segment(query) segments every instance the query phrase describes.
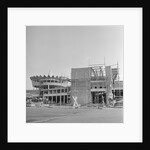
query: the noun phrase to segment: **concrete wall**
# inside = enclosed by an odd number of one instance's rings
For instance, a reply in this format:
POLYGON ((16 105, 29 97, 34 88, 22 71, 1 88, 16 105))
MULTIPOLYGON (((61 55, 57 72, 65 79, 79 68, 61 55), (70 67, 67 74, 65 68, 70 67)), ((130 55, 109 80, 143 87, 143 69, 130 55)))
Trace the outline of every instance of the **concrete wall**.
POLYGON ((111 66, 107 66, 105 67, 106 75, 106 87, 107 91, 106 94, 106 101, 108 104, 108 97, 111 93, 112 95, 112 86, 113 88, 112 81, 112 73, 111 66))
POLYGON ((72 68, 71 71, 71 79, 89 79, 90 77, 90 70, 87 66, 86 68, 72 68))
POLYGON ((105 88, 106 86, 106 85, 105 81, 101 82, 91 82, 91 87, 93 88, 97 87, 95 88, 105 88))
POLYGON ((119 88, 123 89, 123 81, 115 81, 114 86, 114 88, 119 88))
POLYGON ((77 100, 79 104, 83 105, 88 103, 91 102, 91 93, 90 88, 91 90, 90 77, 90 72, 89 68, 72 68, 71 73, 71 95, 72 105, 74 101, 72 97, 73 96, 77 96, 77 100))

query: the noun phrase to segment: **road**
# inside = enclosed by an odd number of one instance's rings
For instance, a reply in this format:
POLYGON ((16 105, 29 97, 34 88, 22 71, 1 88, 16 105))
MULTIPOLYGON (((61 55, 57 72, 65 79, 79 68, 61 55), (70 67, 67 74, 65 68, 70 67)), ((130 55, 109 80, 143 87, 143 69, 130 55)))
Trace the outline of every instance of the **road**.
POLYGON ((58 107, 51 108, 45 107, 38 107, 40 108, 34 107, 27 107, 26 110, 26 122, 29 123, 123 123, 123 108, 105 108, 101 109, 93 108, 87 108, 73 109, 68 107, 62 107, 58 106, 58 107))

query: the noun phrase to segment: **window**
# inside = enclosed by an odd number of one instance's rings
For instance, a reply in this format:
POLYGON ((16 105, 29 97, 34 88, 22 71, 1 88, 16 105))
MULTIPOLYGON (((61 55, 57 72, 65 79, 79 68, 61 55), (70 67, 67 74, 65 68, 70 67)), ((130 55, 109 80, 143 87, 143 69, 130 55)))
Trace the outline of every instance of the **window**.
POLYGON ((56 90, 53 90, 53 93, 56 93, 56 90))
POLYGON ((48 94, 48 91, 44 91, 44 94, 48 94))
POLYGON ((48 85, 46 85, 42 87, 44 88, 42 89, 48 89, 48 85))
POLYGON ((52 90, 51 91, 50 89, 49 94, 52 94, 52 90))

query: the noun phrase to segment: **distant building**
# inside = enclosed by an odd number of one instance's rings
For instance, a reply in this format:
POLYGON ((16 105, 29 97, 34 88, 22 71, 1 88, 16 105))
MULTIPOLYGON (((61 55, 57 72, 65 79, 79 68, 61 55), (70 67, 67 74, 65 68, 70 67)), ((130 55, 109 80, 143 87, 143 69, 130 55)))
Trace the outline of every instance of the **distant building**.
POLYGON ((51 76, 52 77, 48 76, 47 77, 45 76, 34 76, 30 77, 30 78, 32 82, 33 87, 37 88, 38 90, 39 88, 39 97, 45 98, 48 99, 51 104, 59 104, 61 105, 70 103, 70 87, 69 85, 70 79, 66 78, 61 76, 62 77, 55 76, 57 77, 51 76))
POLYGON ((37 90, 26 90, 26 97, 29 98, 39 97, 39 90, 35 89, 37 90))

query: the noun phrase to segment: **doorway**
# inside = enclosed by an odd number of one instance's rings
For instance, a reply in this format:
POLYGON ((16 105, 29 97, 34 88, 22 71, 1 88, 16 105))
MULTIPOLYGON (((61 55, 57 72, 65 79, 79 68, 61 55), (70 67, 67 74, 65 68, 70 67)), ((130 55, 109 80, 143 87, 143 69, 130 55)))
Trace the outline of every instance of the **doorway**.
POLYGON ((104 98, 104 102, 106 105, 106 92, 101 91, 103 92, 99 91, 98 92, 96 91, 92 92, 91 91, 92 103, 94 104, 98 103, 102 103, 102 95, 104 98))

